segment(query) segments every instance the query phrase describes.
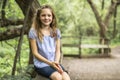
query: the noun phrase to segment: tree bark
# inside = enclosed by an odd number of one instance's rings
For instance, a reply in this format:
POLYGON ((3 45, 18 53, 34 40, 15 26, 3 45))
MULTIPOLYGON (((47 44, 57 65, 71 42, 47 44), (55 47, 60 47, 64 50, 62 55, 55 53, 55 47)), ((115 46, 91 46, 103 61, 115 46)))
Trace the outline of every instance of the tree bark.
POLYGON ((115 10, 117 3, 118 2, 111 2, 111 4, 109 8, 108 13, 107 12, 106 16, 104 20, 104 24, 106 25, 107 28, 109 25, 109 21, 113 14, 115 10))
POLYGON ((6 27, 10 25, 14 25, 12 26, 16 25, 20 25, 23 24, 23 20, 18 19, 18 20, 15 21, 6 19, 0 19, 0 26, 2 27, 6 27))
POLYGON ((101 8, 103 11, 104 7, 105 1, 103 0, 102 1, 102 6, 101 8))
POLYGON ((111 37, 115 38, 117 30, 116 29, 116 24, 117 20, 116 22, 117 12, 117 5, 116 5, 114 14, 113 27, 113 36, 111 37))
MULTIPOLYGON (((12 39, 20 36, 21 28, 16 28, 12 29, 9 29, 6 31, 2 33, 0 33, 0 41, 2 41, 12 39)), ((27 29, 24 30, 27 32, 27 29)))

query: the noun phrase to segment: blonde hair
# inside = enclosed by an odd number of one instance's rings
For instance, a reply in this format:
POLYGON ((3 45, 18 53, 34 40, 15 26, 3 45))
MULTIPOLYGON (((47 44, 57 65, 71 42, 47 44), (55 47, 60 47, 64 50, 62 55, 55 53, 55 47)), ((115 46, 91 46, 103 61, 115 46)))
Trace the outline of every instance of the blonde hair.
POLYGON ((51 36, 54 37, 58 36, 57 35, 56 31, 57 25, 56 17, 53 10, 51 6, 47 5, 45 5, 41 6, 41 7, 37 9, 36 13, 33 19, 33 24, 32 25, 35 29, 37 33, 37 35, 41 42, 43 38, 43 35, 41 31, 42 27, 42 24, 40 19, 40 15, 42 11, 42 10, 48 8, 46 9, 50 9, 51 12, 53 17, 52 21, 50 25, 51 30, 52 28, 51 32, 52 30, 51 34, 52 32, 51 36))

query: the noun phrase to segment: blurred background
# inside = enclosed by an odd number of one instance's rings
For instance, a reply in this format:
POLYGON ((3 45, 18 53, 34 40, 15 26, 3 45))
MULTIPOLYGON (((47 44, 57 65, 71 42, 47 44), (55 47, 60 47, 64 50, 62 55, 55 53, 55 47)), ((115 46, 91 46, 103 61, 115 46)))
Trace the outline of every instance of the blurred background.
POLYGON ((120 6, 119 7, 120 1, 118 0, 33 0, 0 0, 0 77, 3 77, 7 75, 15 75, 15 71, 16 71, 16 75, 19 75, 25 72, 26 66, 28 66, 28 64, 31 64, 30 59, 30 54, 29 42, 27 36, 32 20, 32 18, 36 9, 42 5, 47 4, 51 5, 52 6, 57 17, 58 25, 58 26, 61 31, 62 39, 61 37, 62 47, 62 54, 64 55, 68 55, 75 56, 73 55, 79 56, 84 55, 99 54, 99 48, 96 48, 92 49, 88 47, 87 49, 81 49, 83 48, 78 45, 85 45, 83 44, 92 45, 100 45, 98 44, 106 45, 111 48, 113 48, 120 45, 120 8, 119 10, 120 6))

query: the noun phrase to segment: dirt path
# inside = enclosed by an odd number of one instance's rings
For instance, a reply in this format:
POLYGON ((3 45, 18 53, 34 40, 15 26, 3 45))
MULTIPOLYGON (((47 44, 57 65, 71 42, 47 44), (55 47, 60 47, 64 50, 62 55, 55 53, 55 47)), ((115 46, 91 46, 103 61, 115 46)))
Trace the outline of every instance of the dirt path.
POLYGON ((111 50, 113 51, 111 53, 113 57, 111 58, 91 58, 87 59, 87 58, 82 59, 76 58, 64 58, 63 63, 63 64, 68 71, 70 75, 72 80, 120 80, 120 47, 118 47, 111 50))

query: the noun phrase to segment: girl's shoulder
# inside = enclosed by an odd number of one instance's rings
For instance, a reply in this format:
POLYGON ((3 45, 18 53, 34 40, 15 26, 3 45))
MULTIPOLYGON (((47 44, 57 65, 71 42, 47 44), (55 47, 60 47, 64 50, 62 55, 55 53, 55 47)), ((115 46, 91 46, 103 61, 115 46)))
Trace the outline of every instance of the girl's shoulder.
POLYGON ((58 27, 56 30, 57 34, 60 34, 60 29, 58 27))
POLYGON ((35 29, 36 28, 31 27, 29 31, 32 32, 30 31, 35 32, 36 32, 35 29))
POLYGON ((56 29, 57 37, 57 38, 61 38, 61 33, 59 28, 56 29))
POLYGON ((35 28, 33 27, 31 27, 30 30, 35 30, 35 28))
POLYGON ((29 33, 29 37, 34 38, 32 37, 37 37, 37 36, 36 32, 34 28, 30 28, 29 33))

